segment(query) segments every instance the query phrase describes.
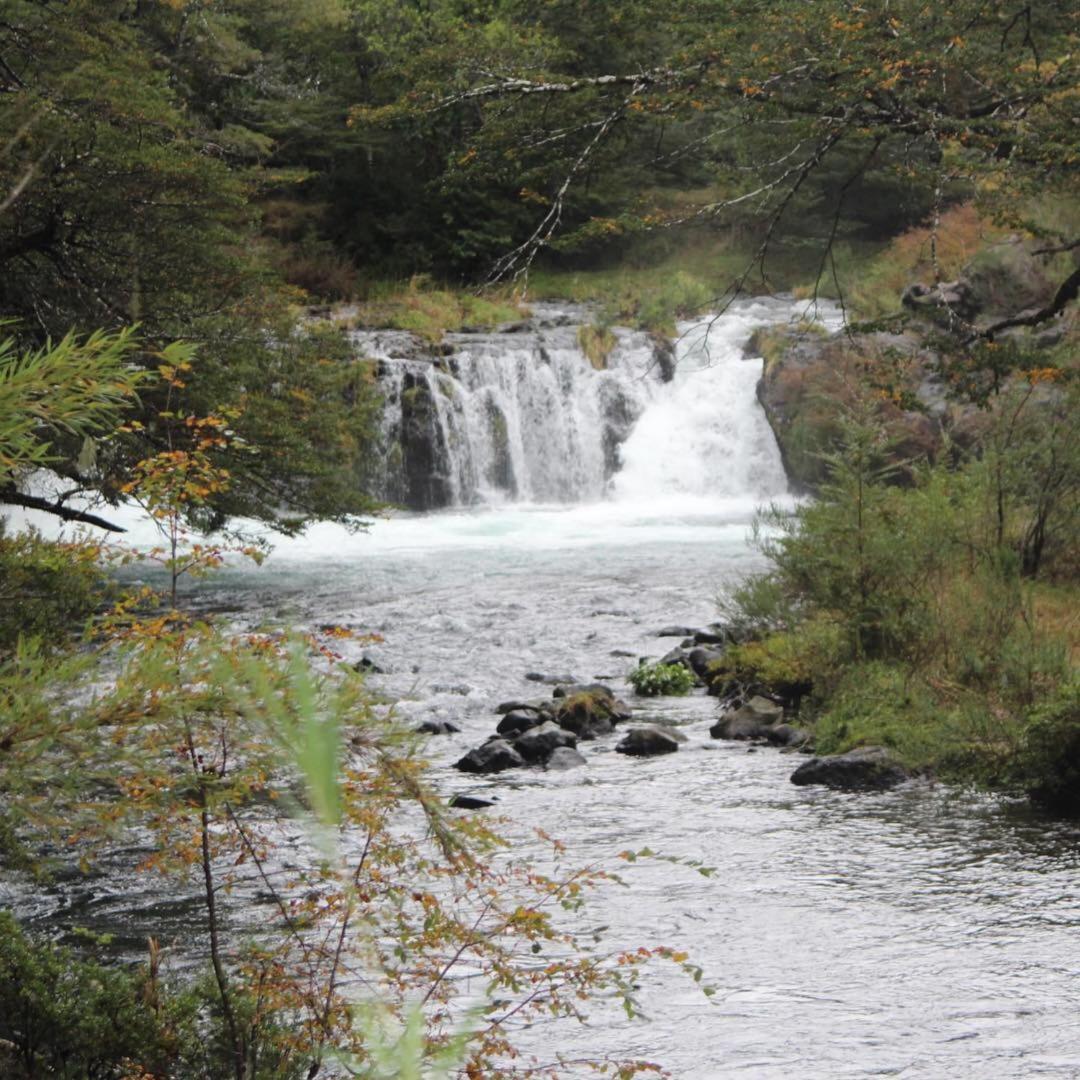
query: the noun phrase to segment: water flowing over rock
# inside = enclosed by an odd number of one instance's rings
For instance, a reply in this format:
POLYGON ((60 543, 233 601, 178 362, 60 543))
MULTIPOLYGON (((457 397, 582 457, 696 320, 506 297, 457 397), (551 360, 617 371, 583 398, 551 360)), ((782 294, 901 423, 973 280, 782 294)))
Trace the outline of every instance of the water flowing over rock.
POLYGON ((791 318, 791 304, 758 300, 741 306, 720 322, 685 324, 675 344, 640 331, 615 327, 615 345, 602 370, 592 365, 578 342, 578 330, 594 318, 587 308, 538 304, 530 321, 501 331, 452 333, 436 346, 403 331, 352 331, 357 354, 376 360, 385 403, 380 435, 382 468, 374 493, 385 500, 417 510, 505 503, 568 503, 689 496, 775 496, 786 491, 786 477, 772 436, 751 396, 759 373, 755 363, 730 362, 754 325, 791 318))

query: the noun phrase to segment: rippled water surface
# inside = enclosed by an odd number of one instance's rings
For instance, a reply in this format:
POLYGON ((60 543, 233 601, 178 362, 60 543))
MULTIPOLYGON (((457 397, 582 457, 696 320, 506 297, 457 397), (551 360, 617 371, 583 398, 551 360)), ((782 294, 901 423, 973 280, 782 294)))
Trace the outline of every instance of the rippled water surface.
MULTIPOLYGON (((664 862, 642 861, 624 870, 628 887, 606 891, 589 909, 582 927, 604 925, 612 947, 664 943, 689 951, 717 992, 709 999, 670 965, 648 969, 640 987, 647 1020, 631 1022, 598 1006, 594 1024, 558 1031, 558 1049, 566 1053, 634 1053, 661 1061, 677 1077, 1080 1077, 1080 832, 1006 801, 920 784, 882 795, 847 795, 789 784, 797 757, 709 739, 716 703, 702 696, 635 704, 638 719, 655 715, 680 726, 689 738, 676 755, 635 761, 613 753, 613 738, 583 745, 588 766, 565 774, 524 771, 487 779, 461 776, 449 764, 493 730, 497 702, 549 692, 524 677, 530 672, 609 679, 620 694, 637 655, 658 656, 675 642, 654 635, 665 624, 702 625, 715 615, 715 596, 759 563, 746 539, 755 497, 701 495, 696 480, 680 495, 622 490, 617 501, 571 508, 515 507, 397 518, 355 537, 325 527, 283 546, 262 570, 231 570, 202 599, 248 620, 268 615, 297 627, 335 621, 382 634, 384 642, 363 650, 386 671, 370 680, 411 724, 430 717, 454 720, 464 732, 431 741, 435 781, 443 791, 494 794, 519 852, 543 852, 531 829, 541 827, 567 843, 570 859, 612 867, 620 850, 645 847, 716 867, 712 877, 664 862)), ((525 1049, 550 1055, 551 1031, 524 1032, 525 1049)), ((632 448, 649 475, 648 446, 632 448)))

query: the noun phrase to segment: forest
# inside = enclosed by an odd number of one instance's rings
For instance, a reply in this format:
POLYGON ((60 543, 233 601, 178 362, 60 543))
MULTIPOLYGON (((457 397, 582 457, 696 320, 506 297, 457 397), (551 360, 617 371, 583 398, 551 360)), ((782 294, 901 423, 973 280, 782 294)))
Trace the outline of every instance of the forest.
MULTIPOLYGON (((438 528, 549 505, 619 504, 644 472, 632 440, 656 403, 670 402, 666 429, 704 430, 734 404, 707 383, 676 398, 697 349, 728 349, 725 319, 747 330, 731 347, 762 368, 732 430, 762 432, 782 481, 722 488, 728 462, 685 460, 647 491, 649 527, 688 527, 668 495, 721 499, 753 496, 752 537, 729 559, 720 530, 707 558, 676 530, 639 562, 614 534, 609 579, 567 540, 549 633, 498 630, 499 650, 546 637, 550 661, 579 672, 640 656, 621 679, 634 711, 690 709, 732 753, 784 744, 823 761, 861 753, 870 773, 830 787, 948 791, 1023 818, 1073 868, 1080 803, 1080 427, 1077 423, 1080 272, 1080 12, 1065 0, 960 0, 946 7, 902 0, 315 0, 0 0, 0 1074, 10 1076, 179 1078, 726 1075, 715 1058, 668 1066, 627 1031, 580 1052, 531 1030, 606 1013, 643 1023, 655 970, 671 971, 708 1009, 724 998, 692 948, 668 934, 603 944, 587 905, 654 873, 716 885, 708 854, 681 843, 662 853, 612 834, 603 859, 582 860, 543 814, 530 847, 504 821, 448 803, 444 762, 411 723, 416 684, 441 708, 487 631, 463 600, 493 569, 458 579, 487 548, 448 548, 420 577, 382 530, 438 528), (112 876, 190 899, 187 921, 143 933, 52 912, 57 895, 112 876), (712 614, 663 657, 629 627, 588 660, 585 621, 631 616, 605 593, 628 583, 712 614), (306 580, 308 609, 267 579, 319 534, 379 584, 317 608, 338 568, 306 580), (516 375, 478 387, 486 356, 536 343, 516 375), (374 608, 385 594, 408 613, 409 663, 374 608), (572 353, 560 390, 535 388, 572 353), (640 378, 619 366, 647 355, 640 378)), ((506 689, 507 715, 531 716, 505 745, 522 768, 531 724, 589 741, 628 719, 606 685, 528 674, 557 687, 555 704, 524 701, 525 682, 506 689)), ((541 515, 507 557, 524 584, 484 611, 542 604, 551 566, 531 546, 541 515)))

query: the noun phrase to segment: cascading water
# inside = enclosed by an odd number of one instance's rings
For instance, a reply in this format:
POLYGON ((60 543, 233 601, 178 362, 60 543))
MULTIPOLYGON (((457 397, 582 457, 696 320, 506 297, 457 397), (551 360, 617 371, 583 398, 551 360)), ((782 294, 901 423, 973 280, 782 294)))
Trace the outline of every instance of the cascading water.
POLYGON ((594 500, 603 496, 618 462, 617 448, 642 412, 659 380, 655 343, 644 333, 616 329, 614 348, 601 369, 594 368, 579 346, 577 321, 588 315, 542 304, 533 320, 517 332, 449 334, 437 357, 417 356, 417 341, 401 333, 359 332, 353 335, 359 352, 380 361, 380 376, 386 401, 382 435, 385 468, 378 495, 416 509, 499 503, 514 499, 526 502, 569 503, 594 500))
POLYGON ((602 367, 593 366, 578 342, 578 326, 588 320, 588 311, 540 305, 533 320, 512 332, 449 335, 436 356, 418 356, 418 341, 404 333, 356 332, 357 351, 378 360, 386 402, 382 433, 384 469, 378 492, 384 499, 418 509, 505 503, 586 503, 609 496, 619 503, 644 503, 683 498, 768 500, 786 491, 786 479, 775 441, 753 394, 761 366, 743 358, 743 347, 754 327, 791 319, 795 312, 790 302, 768 300, 739 303, 722 317, 683 324, 676 344, 674 372, 653 338, 641 332, 617 329, 615 346, 602 367))

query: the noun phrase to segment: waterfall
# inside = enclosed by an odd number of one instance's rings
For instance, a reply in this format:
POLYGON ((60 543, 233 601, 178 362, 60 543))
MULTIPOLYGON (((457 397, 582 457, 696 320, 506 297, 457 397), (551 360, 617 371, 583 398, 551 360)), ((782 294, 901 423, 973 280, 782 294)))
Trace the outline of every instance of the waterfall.
POLYGON ((647 501, 676 496, 769 498, 787 490, 777 446, 754 395, 761 362, 743 359, 743 347, 755 327, 793 318, 793 304, 780 301, 745 301, 731 307, 723 316, 680 325, 674 377, 655 341, 646 333, 616 328, 614 346, 604 365, 596 368, 581 350, 577 330, 591 319, 587 310, 536 304, 532 320, 506 331, 450 333, 438 346, 424 346, 412 335, 398 331, 354 331, 356 352, 378 362, 385 403, 381 434, 382 469, 376 494, 387 501, 419 509, 505 503, 583 503, 610 497, 618 501, 647 501))

